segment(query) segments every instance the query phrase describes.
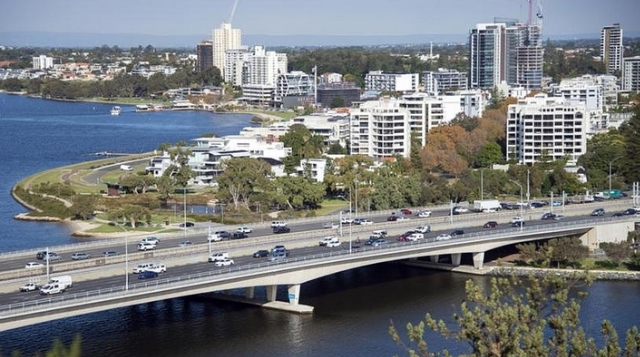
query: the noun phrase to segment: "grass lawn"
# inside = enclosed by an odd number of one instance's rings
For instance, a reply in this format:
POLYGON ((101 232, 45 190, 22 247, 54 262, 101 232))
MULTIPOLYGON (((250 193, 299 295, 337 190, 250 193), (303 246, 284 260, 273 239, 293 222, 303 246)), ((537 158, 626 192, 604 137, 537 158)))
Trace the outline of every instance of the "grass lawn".
POLYGON ((348 208, 349 202, 344 200, 336 199, 326 199, 321 204, 322 208, 315 211, 316 215, 321 216, 330 214, 343 209, 348 208))

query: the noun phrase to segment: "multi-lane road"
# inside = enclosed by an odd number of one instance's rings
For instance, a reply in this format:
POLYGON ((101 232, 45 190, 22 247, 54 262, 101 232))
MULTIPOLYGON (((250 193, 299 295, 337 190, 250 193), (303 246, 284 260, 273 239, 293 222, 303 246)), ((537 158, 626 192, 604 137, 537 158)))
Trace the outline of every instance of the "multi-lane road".
MULTIPOLYGON (((420 219, 398 222, 387 222, 385 214, 370 215, 366 218, 379 223, 363 226, 343 226, 342 246, 332 248, 318 246, 319 237, 338 234, 337 230, 322 229, 323 224, 330 220, 320 221, 291 223, 292 233, 280 236, 272 234, 269 226, 258 227, 249 235, 256 238, 217 242, 211 244, 212 249, 216 251, 224 250, 229 252, 237 267, 263 261, 268 258, 253 258, 251 254, 254 250, 263 249, 270 250, 275 244, 284 244, 289 248, 292 257, 300 257, 335 250, 348 249, 357 237, 363 240, 375 229, 384 229, 389 232, 388 241, 395 242, 398 235, 421 224, 431 224, 434 228, 431 233, 425 235, 427 241, 433 241, 438 234, 450 232, 454 227, 464 227, 465 234, 488 230, 481 226, 487 221, 491 220, 500 222, 499 228, 520 229, 510 227, 509 222, 512 216, 518 215, 520 211, 482 214, 463 214, 455 217, 454 225, 450 224, 446 211, 436 211, 431 218, 420 219)), ((207 262, 208 248, 206 241, 206 232, 198 235, 192 235, 188 238, 195 242, 194 247, 187 247, 194 253, 178 254, 182 248, 177 246, 185 236, 163 237, 154 255, 162 251, 175 252, 161 257, 147 257, 131 254, 128 264, 128 274, 125 274, 123 259, 111 265, 107 262, 83 269, 75 268, 73 272, 57 272, 56 275, 70 274, 77 277, 81 271, 85 270, 84 279, 76 279, 69 292, 76 293, 123 286, 127 280, 132 284, 144 282, 131 272, 138 261, 183 260, 179 263, 169 264, 167 272, 161 274, 161 279, 226 269, 207 262), (96 274, 91 279, 91 271, 99 270, 102 274, 96 274)), ((615 205, 575 205, 570 212, 567 208, 563 221, 598 219, 589 215, 593 209, 604 206, 608 211, 606 217, 627 207, 629 202, 619 202, 615 205)), ((18 292, 18 286, 27 279, 4 282, 5 288, 0 296, 0 305, 26 302, 41 298, 37 292, 18 292), (10 284, 12 288, 6 288, 10 284)), ((540 220, 540 216, 548 210, 525 210, 526 227, 547 224, 558 224, 556 220, 540 220)), ((1 269, 24 269, 25 257, 15 257, 1 261, 1 269)), ((83 250, 99 258, 104 250, 113 250, 107 241, 104 245, 83 250)), ((136 242, 130 242, 129 252, 135 252, 136 242)), ((72 253, 61 253, 67 261, 72 253)), ((42 279, 44 275, 38 275, 35 279, 42 279)), ((54 268, 59 263, 53 263, 54 268)))

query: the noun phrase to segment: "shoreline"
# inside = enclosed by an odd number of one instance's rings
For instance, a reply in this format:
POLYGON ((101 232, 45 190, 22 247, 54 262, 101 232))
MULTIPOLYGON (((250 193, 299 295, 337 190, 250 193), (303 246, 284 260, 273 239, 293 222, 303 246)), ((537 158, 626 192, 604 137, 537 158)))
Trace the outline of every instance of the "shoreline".
MULTIPOLYGON (((0 94, 14 95, 37 99, 56 101, 60 102, 81 103, 111 104, 118 105, 135 106, 141 104, 156 104, 160 105, 163 103, 155 103, 151 101, 142 101, 138 103, 133 103, 124 101, 112 100, 114 101, 106 100, 102 100, 93 98, 71 99, 47 98, 40 95, 29 94, 26 92, 11 92, 0 89, 0 94)), ((262 124, 265 122, 280 121, 286 121, 287 119, 271 114, 260 112, 255 112, 243 110, 241 111, 226 111, 218 112, 214 110, 202 108, 197 108, 185 109, 180 108, 176 109, 167 109, 162 111, 202 111, 217 114, 236 114, 253 115, 262 119, 262 122, 254 121, 252 118, 251 122, 262 124)))

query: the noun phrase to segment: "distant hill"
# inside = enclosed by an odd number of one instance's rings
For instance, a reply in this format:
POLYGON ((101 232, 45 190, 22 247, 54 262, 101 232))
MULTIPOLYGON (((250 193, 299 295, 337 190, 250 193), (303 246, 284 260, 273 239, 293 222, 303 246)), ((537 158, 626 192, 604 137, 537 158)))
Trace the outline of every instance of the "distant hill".
MULTIPOLYGON (((76 33, 25 32, 0 32, 0 45, 20 47, 69 47, 88 48, 105 45, 126 48, 151 45, 155 47, 188 48, 195 48, 196 44, 202 40, 207 38, 207 34, 199 35, 165 36, 138 34, 100 34, 76 33)), ((447 43, 465 43, 467 39, 467 33, 460 34, 422 34, 400 35, 251 35, 243 35, 243 43, 247 45, 282 46, 292 47, 299 46, 371 46, 423 44, 431 42, 438 44, 447 43)), ((600 33, 553 36, 544 36, 552 40, 599 39, 600 33)), ((640 37, 640 32, 625 32, 625 37, 640 37)))

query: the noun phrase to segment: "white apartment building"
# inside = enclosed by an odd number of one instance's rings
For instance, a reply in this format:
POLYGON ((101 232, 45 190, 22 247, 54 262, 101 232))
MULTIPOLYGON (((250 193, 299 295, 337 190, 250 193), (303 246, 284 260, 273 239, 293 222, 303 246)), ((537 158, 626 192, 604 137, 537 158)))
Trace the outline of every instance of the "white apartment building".
POLYGON ((365 91, 375 91, 379 92, 384 91, 410 92, 414 92, 418 91, 419 85, 419 73, 385 73, 382 71, 371 71, 365 75, 365 91))
POLYGON ((321 83, 341 83, 343 80, 343 75, 339 73, 323 73, 322 75, 318 76, 318 81, 321 83))
POLYGON ((162 155, 153 157, 149 161, 149 165, 145 168, 147 172, 152 174, 156 178, 161 177, 164 173, 166 169, 174 163, 171 159, 167 152, 163 152, 162 155))
POLYGON ((313 114, 296 117, 291 120, 291 124, 302 124, 314 135, 323 136, 325 148, 329 148, 333 144, 337 143, 344 147, 345 147, 349 138, 349 119, 345 116, 341 116, 318 114, 313 114))
POLYGON ((224 81, 235 86, 240 86, 244 83, 248 82, 248 78, 246 78, 248 64, 252 55, 248 48, 243 46, 238 49, 227 50, 225 56, 224 81))
POLYGON ((453 69, 448 69, 440 68, 436 71, 427 71, 423 72, 424 84, 424 92, 433 95, 437 95, 452 90, 456 91, 461 90, 466 90, 468 87, 468 79, 466 74, 453 69))
POLYGON ((550 97, 544 93, 540 93, 532 97, 520 99, 517 104, 509 105, 506 130, 507 138, 507 159, 514 159, 523 164, 535 164, 543 155, 547 155, 553 160, 568 158, 570 164, 575 165, 578 158, 586 152, 587 112, 585 104, 578 101, 573 101, 560 97, 550 97))
POLYGON ((640 56, 624 58, 623 62, 622 79, 622 90, 630 92, 640 92, 640 56))
POLYGON ((32 57, 32 68, 35 70, 42 70, 52 68, 54 67, 53 61, 53 57, 48 57, 44 55, 41 55, 37 57, 32 57))
POLYGON ((327 164, 327 160, 323 158, 318 158, 316 159, 302 159, 299 166, 295 168, 298 176, 308 177, 313 180, 317 182, 323 182, 326 170, 327 164))
POLYGON ((284 143, 267 140, 260 136, 254 136, 230 135, 221 138, 213 137, 206 137, 193 139, 192 142, 196 145, 190 148, 192 155, 189 161, 189 165, 196 174, 195 182, 203 184, 211 184, 224 171, 222 161, 227 159, 241 157, 247 157, 263 159, 280 162, 285 157, 291 154, 291 148, 285 148, 284 143))
POLYGON ((241 30, 232 28, 230 23, 222 23, 219 29, 213 29, 213 37, 212 41, 213 45, 213 65, 219 69, 223 78, 225 78, 226 51, 241 48, 242 44, 241 37, 241 30))
POLYGON ((358 108, 352 109, 350 116, 351 124, 350 147, 352 155, 359 154, 378 159, 388 159, 399 155, 408 159, 410 152, 411 129, 410 122, 410 110, 401 107, 399 101, 387 99, 362 103, 358 108))
POLYGON ((314 85, 313 78, 304 72, 300 71, 294 71, 287 73, 281 73, 276 76, 275 95, 274 101, 282 102, 284 97, 301 96, 308 96, 312 94, 314 85))

